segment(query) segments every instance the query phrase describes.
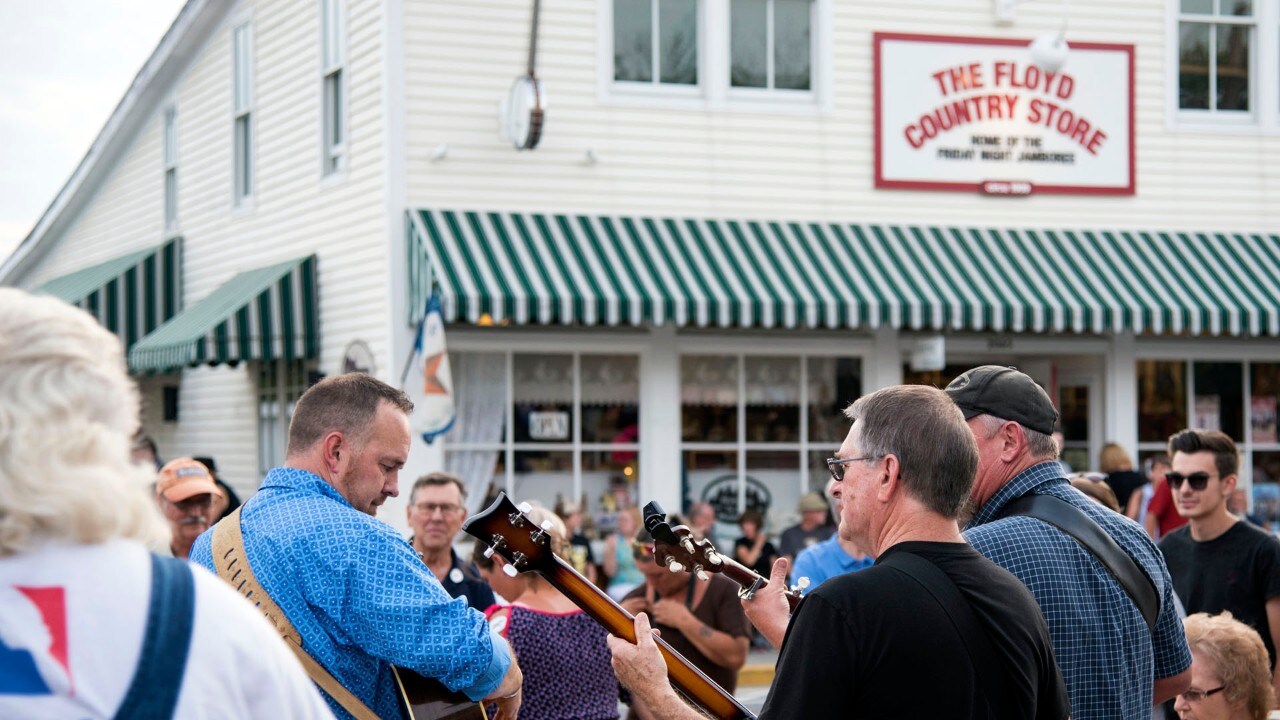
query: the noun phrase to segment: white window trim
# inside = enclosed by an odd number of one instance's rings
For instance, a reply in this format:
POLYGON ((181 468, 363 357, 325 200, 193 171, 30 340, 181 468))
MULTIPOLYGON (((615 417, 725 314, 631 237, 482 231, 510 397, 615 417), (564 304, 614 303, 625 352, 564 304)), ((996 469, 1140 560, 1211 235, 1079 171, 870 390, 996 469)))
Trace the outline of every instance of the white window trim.
POLYGON ((1230 135, 1280 134, 1280 5, 1272 1, 1254 0, 1254 14, 1251 19, 1214 18, 1216 24, 1248 24, 1254 27, 1250 51, 1251 72, 1250 85, 1251 111, 1243 113, 1179 109, 1179 23, 1183 20, 1198 20, 1204 16, 1182 14, 1180 0, 1166 0, 1166 51, 1165 55, 1166 129, 1170 131, 1230 135))
POLYGON ((254 50, 256 37, 251 18, 232 23, 229 38, 231 57, 231 83, 230 124, 232 160, 231 165, 231 185, 232 215, 247 214, 255 209, 259 178, 256 171, 256 141, 258 134, 257 122, 254 50), (248 47, 247 58, 248 96, 248 108, 243 110, 237 108, 237 93, 235 35, 241 28, 245 28, 248 47), (249 120, 248 174, 250 178, 250 188, 248 193, 242 194, 239 187, 240 175, 238 168, 239 155, 237 151, 236 136, 238 120, 247 116, 249 120))
POLYGON ((177 186, 179 161, 178 124, 178 111, 176 102, 171 100, 163 106, 161 114, 162 150, 162 195, 164 232, 167 237, 180 234, 179 192, 177 186), (174 174, 174 185, 172 218, 169 217, 170 213, 168 187, 168 175, 171 170, 174 174), (172 118, 172 129, 170 125, 170 118, 172 118))
POLYGON ((319 75, 321 174, 322 178, 332 183, 334 177, 345 177, 348 171, 351 130, 349 119, 349 105, 348 32, 347 3, 343 0, 317 0, 320 13, 321 47, 319 75), (339 79, 341 106, 338 110, 343 131, 342 142, 335 145, 330 144, 331 129, 327 88, 327 78, 335 72, 340 73, 339 79), (325 11, 330 2, 336 7, 338 56, 336 64, 326 65, 323 50, 325 40, 324 35, 327 28, 325 11), (332 166, 330 160, 337 160, 332 166))
POLYGON ((597 97, 602 104, 619 107, 683 110, 699 110, 791 115, 827 115, 834 111, 832 83, 833 43, 833 0, 812 0, 811 69, 811 90, 805 91, 730 87, 729 75, 730 51, 729 33, 730 0, 698 0, 698 84, 694 86, 665 85, 660 83, 617 82, 613 78, 613 0, 597 0, 597 97))

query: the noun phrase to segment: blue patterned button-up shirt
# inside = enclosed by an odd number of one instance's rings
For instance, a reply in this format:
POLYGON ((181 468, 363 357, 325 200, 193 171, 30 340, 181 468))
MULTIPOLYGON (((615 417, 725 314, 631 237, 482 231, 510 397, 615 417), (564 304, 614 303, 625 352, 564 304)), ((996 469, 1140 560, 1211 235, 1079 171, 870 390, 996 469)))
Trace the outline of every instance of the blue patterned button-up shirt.
POLYGON ((1128 518, 1105 509, 1069 485, 1058 462, 1044 462, 1023 471, 985 503, 965 528, 964 536, 980 553, 1013 573, 1029 588, 1045 616, 1056 656, 1070 695, 1072 716, 1076 720, 1148 720, 1151 715, 1154 679, 1172 676, 1188 669, 1192 658, 1174 602, 1171 579, 1161 554, 1140 526, 1128 518), (1101 526, 1153 579, 1162 604, 1153 634, 1131 599, 1100 561, 1068 535, 1047 523, 1021 515, 995 520, 1008 502, 1028 494, 1052 495, 1071 502, 1101 526))
MULTIPOLYGON (((492 633, 483 614, 447 594, 413 550, 390 526, 353 508, 331 485, 308 471, 280 467, 268 473, 259 492, 243 506, 241 521, 247 558, 259 583, 280 607, 301 636, 306 650, 380 717, 398 718, 397 692, 389 665, 408 667, 474 699, 484 698, 498 686, 512 661, 506 643, 492 633)), ((190 559, 214 570, 210 532, 203 533, 192 548, 190 559)), ((351 716, 326 696, 337 718, 351 716)))

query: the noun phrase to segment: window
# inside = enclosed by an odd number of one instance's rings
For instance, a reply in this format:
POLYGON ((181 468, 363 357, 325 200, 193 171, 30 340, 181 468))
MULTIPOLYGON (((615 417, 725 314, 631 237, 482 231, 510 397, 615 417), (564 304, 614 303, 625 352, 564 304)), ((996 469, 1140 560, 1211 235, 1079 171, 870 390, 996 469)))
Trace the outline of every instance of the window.
POLYGON ((309 386, 309 368, 306 361, 286 361, 258 362, 258 460, 259 476, 263 477, 270 470, 283 464, 287 443, 288 429, 295 403, 309 386))
POLYGON ((698 35, 697 0, 612 0, 614 9, 614 79, 618 81, 686 85, 696 85, 698 81, 698 35))
POLYGON ((252 37, 250 24, 246 23, 236 27, 232 33, 233 97, 234 121, 233 125, 234 145, 233 171, 234 175, 233 192, 234 203, 239 206, 252 197, 254 188, 253 157, 253 92, 252 37))
POLYGON ((163 118, 163 155, 164 177, 164 217, 166 230, 173 231, 177 225, 177 147, 176 124, 176 108, 171 106, 165 110, 163 118))
POLYGON ((612 99, 637 98, 661 98, 681 107, 772 109, 783 107, 811 107, 830 94, 823 91, 825 48, 831 39, 818 31, 829 26, 831 0, 599 0, 608 29, 601 39, 602 65, 611 68, 600 89, 612 99))
POLYGON ((803 492, 824 490, 830 475, 824 460, 837 451, 849 429, 841 412, 863 392, 860 358, 817 356, 687 355, 681 358, 681 427, 686 501, 709 501, 717 511, 719 538, 737 537, 736 518, 743 509, 752 508, 772 514, 770 532, 779 530, 793 512, 803 492))
POLYGON ((732 0, 730 11, 730 82, 733 87, 740 87, 807 91, 811 89, 812 44, 811 40, 812 0, 732 0))
POLYGON ((589 514, 608 518, 621 505, 636 503, 639 474, 639 355, 610 353, 454 352, 452 362, 457 420, 446 438, 445 469, 471 481, 470 500, 478 504, 489 488, 501 488, 517 500, 535 499, 552 508, 561 500, 584 500, 589 514))
POLYGON ((1253 41, 1255 30, 1252 0, 1181 0, 1178 32, 1179 72, 1178 104, 1181 110, 1206 110, 1212 112, 1248 112, 1250 108, 1250 81, 1253 65, 1253 41))
POLYGON ((345 60, 346 56, 346 35, 342 0, 321 0, 322 52, 322 145, 323 149, 322 172, 327 175, 346 167, 347 133, 345 118, 346 86, 345 60))

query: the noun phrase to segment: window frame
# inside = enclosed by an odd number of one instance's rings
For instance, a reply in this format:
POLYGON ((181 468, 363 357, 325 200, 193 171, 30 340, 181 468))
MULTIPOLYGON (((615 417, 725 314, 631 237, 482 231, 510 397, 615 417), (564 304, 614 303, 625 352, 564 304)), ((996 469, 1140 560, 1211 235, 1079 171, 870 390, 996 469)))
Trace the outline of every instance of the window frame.
POLYGON ((761 88, 732 85, 732 45, 731 28, 733 0, 729 0, 727 7, 726 25, 730 33, 726 41, 726 86, 731 98, 755 101, 812 103, 816 87, 818 57, 816 36, 819 26, 819 0, 810 0, 809 16, 810 30, 810 90, 802 90, 774 87, 776 80, 775 7, 778 0, 766 0, 766 67, 767 87, 761 88))
POLYGON ((832 84, 833 10, 834 0, 811 0, 810 20, 811 90, 740 88, 731 86, 730 0, 698 0, 698 83, 692 86, 663 84, 658 82, 615 81, 613 59, 613 0, 597 0, 598 100, 604 105, 659 109, 698 110, 776 114, 825 115, 834 112, 832 84))
POLYGON ((177 126, 177 105, 171 101, 162 111, 162 168, 164 229, 167 235, 175 234, 179 229, 178 212, 178 194, 177 181, 178 159, 177 126))
POLYGON ((257 188, 255 140, 254 124, 255 120, 254 45, 254 34, 251 19, 233 25, 231 32, 231 76, 232 188, 233 207, 237 209, 252 209, 257 188))
POLYGON ((269 361, 257 361, 253 364, 256 371, 256 434, 259 477, 264 477, 271 469, 282 466, 287 449, 288 429, 297 401, 310 385, 309 380, 318 367, 317 361, 276 359, 269 361), (275 409, 275 414, 266 414, 267 407, 275 409))
POLYGON ((350 127, 348 120, 348 40, 345 0, 319 0, 320 24, 321 28, 319 70, 320 85, 321 177, 328 177, 340 174, 347 170, 349 162, 350 127), (340 139, 333 141, 335 125, 340 132, 340 139), (330 48, 329 42, 333 42, 332 53, 325 52, 330 48))
MULTIPOLYGON (((1245 17, 1220 15, 1188 14, 1181 13, 1181 0, 1166 0, 1166 129, 1173 131, 1225 134, 1280 134, 1280 5, 1271 1, 1253 0, 1253 16, 1245 17), (1249 111, 1185 109, 1179 108, 1180 26, 1181 22, 1196 22, 1211 26, 1222 25, 1245 25, 1252 28, 1249 52, 1250 71, 1249 88, 1251 102, 1249 111)), ((1211 72, 1210 79, 1212 89, 1217 78, 1211 72)), ((1210 62, 1215 63, 1216 59, 1211 52, 1210 62)))

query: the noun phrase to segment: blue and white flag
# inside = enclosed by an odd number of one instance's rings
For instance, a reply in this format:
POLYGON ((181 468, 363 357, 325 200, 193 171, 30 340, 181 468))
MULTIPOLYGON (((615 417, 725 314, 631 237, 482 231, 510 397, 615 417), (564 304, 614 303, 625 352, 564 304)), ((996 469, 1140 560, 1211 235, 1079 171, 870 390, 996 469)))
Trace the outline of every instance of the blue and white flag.
POLYGON ((444 326, 438 294, 433 291, 428 301, 426 312, 419 326, 412 355, 405 375, 407 382, 402 381, 405 390, 416 407, 411 418, 412 427, 428 444, 451 428, 456 418, 451 372, 444 335, 444 326))

